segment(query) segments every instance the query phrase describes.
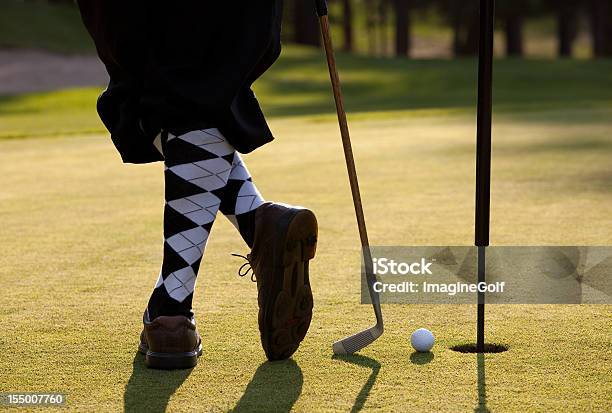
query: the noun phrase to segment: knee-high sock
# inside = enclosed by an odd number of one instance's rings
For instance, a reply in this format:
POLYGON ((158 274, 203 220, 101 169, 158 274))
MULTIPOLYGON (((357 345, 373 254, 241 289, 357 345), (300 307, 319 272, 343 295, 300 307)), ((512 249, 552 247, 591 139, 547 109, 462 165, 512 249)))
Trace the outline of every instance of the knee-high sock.
POLYGON ((165 165, 164 253, 161 271, 148 305, 149 318, 152 319, 160 315, 179 315, 192 316, 191 309, 197 274, 209 234, 220 206, 228 213, 231 221, 251 231, 255 219, 246 219, 242 216, 252 211, 263 202, 239 156, 217 129, 192 131, 178 136, 168 134, 156 145, 164 155, 165 165), (237 218, 232 220, 230 212, 237 218))
POLYGON ((238 230, 242 237, 249 247, 252 247, 253 242, 255 221, 254 217, 256 208, 263 204, 264 200, 253 182, 250 174, 239 154, 235 153, 234 159, 228 182, 226 186, 219 194, 221 201, 220 210, 238 230))
POLYGON ((152 319, 160 315, 179 315, 192 316, 191 307, 197 274, 207 240, 221 202, 214 191, 225 187, 231 171, 235 150, 216 129, 192 131, 178 136, 170 134, 163 138, 161 146, 165 161, 165 172, 164 243, 163 262, 159 277, 148 305, 149 317, 152 319))

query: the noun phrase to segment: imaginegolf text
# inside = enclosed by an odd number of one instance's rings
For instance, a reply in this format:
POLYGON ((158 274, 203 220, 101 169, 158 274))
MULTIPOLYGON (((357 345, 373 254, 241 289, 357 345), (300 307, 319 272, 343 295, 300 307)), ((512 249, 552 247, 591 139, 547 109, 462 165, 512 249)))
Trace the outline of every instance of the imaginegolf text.
POLYGON ((411 281, 407 281, 396 283, 386 283, 378 281, 373 284, 374 291, 378 293, 419 293, 446 294, 449 296, 454 296, 459 293, 474 293, 478 292, 497 293, 504 293, 505 282, 485 283, 486 282, 474 283, 464 283, 460 282, 452 283, 429 283, 424 281, 420 283, 411 281))

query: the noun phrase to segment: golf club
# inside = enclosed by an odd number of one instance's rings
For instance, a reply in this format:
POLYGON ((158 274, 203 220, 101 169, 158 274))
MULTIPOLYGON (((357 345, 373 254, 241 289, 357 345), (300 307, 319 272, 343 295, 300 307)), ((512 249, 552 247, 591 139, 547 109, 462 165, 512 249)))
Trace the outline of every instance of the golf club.
POLYGON ((338 341, 333 344, 333 352, 338 355, 352 354, 366 347, 382 335, 384 328, 379 296, 374 290, 373 286, 376 280, 373 270, 372 259, 369 244, 355 165, 341 91, 330 33, 326 0, 315 0, 317 13, 319 17, 323 40, 336 108, 346 163, 361 243, 367 283, 376 318, 376 325, 338 341))
MULTIPOLYGON (((480 29, 479 52, 478 87, 477 133, 476 164, 475 243, 478 250, 477 268, 478 282, 486 282, 486 248, 489 244, 490 200, 491 156, 492 102, 492 78, 495 0, 480 0, 480 29)), ((479 291, 477 309, 477 332, 476 349, 477 353, 483 353, 485 349, 484 344, 485 314, 485 291, 479 291)))

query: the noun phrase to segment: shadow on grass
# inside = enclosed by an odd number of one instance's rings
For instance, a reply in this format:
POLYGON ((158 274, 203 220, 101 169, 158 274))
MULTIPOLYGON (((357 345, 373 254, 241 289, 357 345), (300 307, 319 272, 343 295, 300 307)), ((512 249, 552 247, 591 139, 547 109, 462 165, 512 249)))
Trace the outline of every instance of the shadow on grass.
POLYGON ((430 363, 434 358, 434 354, 431 352, 418 352, 414 351, 410 356, 410 359, 411 363, 418 365, 422 365, 430 363))
POLYGON ((244 393, 232 411, 237 412, 267 411, 280 413, 291 411, 293 406, 300 396, 303 384, 303 377, 301 369, 294 360, 288 360, 273 362, 265 362, 260 365, 246 388, 244 393))
POLYGON ((487 413, 491 411, 487 407, 486 391, 485 368, 485 362, 483 353, 477 353, 477 378, 478 400, 478 406, 474 410, 475 412, 480 413, 487 413))
POLYGON ((362 387, 356 398, 352 408, 351 409, 351 413, 355 413, 362 410, 372 388, 375 382, 381 366, 377 360, 361 355, 334 355, 331 359, 339 360, 363 367, 370 368, 372 371, 366 382, 362 387))
POLYGON ((166 411, 167 405, 170 398, 191 373, 192 369, 176 370, 169 371, 149 369, 145 366, 143 355, 137 352, 133 361, 133 370, 130 378, 125 388, 124 399, 124 412, 140 412, 145 411, 153 413, 166 411))

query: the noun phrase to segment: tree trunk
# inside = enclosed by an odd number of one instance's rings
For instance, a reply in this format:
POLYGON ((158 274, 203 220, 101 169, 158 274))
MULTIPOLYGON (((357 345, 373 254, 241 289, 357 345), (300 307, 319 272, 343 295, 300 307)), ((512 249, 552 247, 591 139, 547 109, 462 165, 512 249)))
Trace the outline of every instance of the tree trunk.
POLYGON ((455 56, 474 56, 478 54, 479 32, 479 25, 478 16, 468 18, 463 22, 459 22, 454 25, 454 39, 453 43, 455 56))
POLYGON ((453 30, 453 42, 452 46, 453 54, 456 56, 460 54, 461 45, 460 44, 460 39, 461 25, 459 21, 455 21, 452 26, 453 30))
POLYGON ((474 16, 469 22, 467 30, 467 37, 465 45, 465 54, 472 56, 478 55, 479 47, 479 27, 480 27, 478 14, 474 16))
POLYGON ((344 39, 343 50, 347 52, 353 52, 353 27, 352 22, 353 14, 352 9, 351 0, 343 0, 343 33, 344 39))
POLYGON ((389 43, 388 34, 388 30, 389 12, 388 3, 386 0, 382 0, 379 4, 380 25, 381 35, 380 42, 381 48, 380 46, 382 56, 388 56, 388 47, 389 43))
POLYGON ((558 51, 560 57, 572 57, 572 48, 576 33, 576 24, 575 15, 576 11, 568 4, 561 6, 558 16, 558 51))
POLYGON ((296 0, 294 3, 294 17, 295 43, 316 46, 320 46, 320 36, 319 27, 312 0, 296 0))
POLYGON ((476 1, 458 1, 452 0, 449 12, 452 20, 454 34, 453 43, 453 51, 455 56, 474 56, 478 54, 479 32, 479 15, 476 1))
POLYGON ((609 3, 609 0, 591 0, 591 25, 593 45, 593 55, 596 57, 608 57, 612 56, 612 7, 609 3))
POLYGON ((518 57, 523 56, 524 51, 523 44, 523 35, 522 31, 523 25, 522 17, 518 15, 510 15, 506 17, 505 22, 506 51, 507 56, 516 56, 518 57))
POLYGON ((372 55, 376 55, 376 20, 375 22, 376 8, 374 2, 371 0, 364 0, 365 7, 366 13, 366 35, 368 43, 368 54, 372 55))
POLYGON ((410 35, 411 29, 411 21, 409 11, 409 0, 394 0, 393 4, 394 4, 396 18, 395 43, 395 55, 399 57, 405 57, 410 55, 411 45, 411 39, 410 35))

